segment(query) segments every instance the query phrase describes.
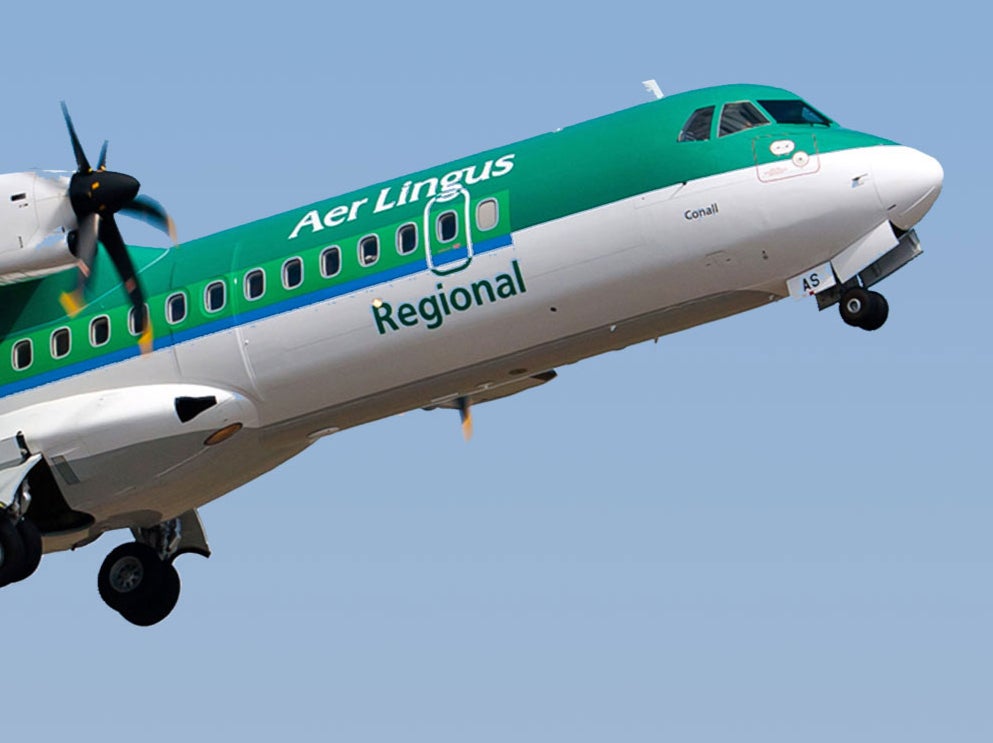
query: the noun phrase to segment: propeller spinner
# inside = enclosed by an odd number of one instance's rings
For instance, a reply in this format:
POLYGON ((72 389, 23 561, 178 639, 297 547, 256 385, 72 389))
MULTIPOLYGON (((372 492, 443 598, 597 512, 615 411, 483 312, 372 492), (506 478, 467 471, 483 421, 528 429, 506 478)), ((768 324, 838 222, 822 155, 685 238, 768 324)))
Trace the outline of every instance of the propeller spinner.
POLYGON ((103 245, 120 277, 134 309, 135 327, 143 351, 151 350, 152 328, 146 315, 144 293, 114 217, 119 212, 142 220, 167 233, 176 242, 175 224, 160 204, 153 199, 137 195, 141 184, 130 175, 106 170, 107 141, 102 146, 96 171, 91 167, 78 138, 66 105, 63 101, 62 109, 74 151, 77 169, 70 179, 68 195, 78 222, 78 229, 70 235, 69 245, 77 259, 79 272, 77 288, 62 295, 62 304, 70 316, 77 314, 84 304, 84 289, 91 276, 98 243, 103 245))

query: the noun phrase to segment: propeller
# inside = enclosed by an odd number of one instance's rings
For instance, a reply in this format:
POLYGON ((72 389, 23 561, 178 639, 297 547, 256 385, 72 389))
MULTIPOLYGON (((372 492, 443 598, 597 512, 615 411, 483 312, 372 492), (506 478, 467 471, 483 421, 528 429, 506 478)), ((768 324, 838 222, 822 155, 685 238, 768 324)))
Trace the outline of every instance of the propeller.
POLYGON ((99 241, 108 253, 134 309, 135 327, 143 353, 151 350, 152 330, 145 308, 145 297, 137 274, 113 215, 119 212, 146 222, 168 234, 175 244, 176 240, 175 224, 161 205, 153 199, 137 195, 141 184, 131 175, 106 170, 108 142, 104 140, 95 171, 91 166, 80 143, 66 104, 62 102, 61 107, 73 148, 77 169, 70 179, 68 195, 79 226, 69 237, 69 247, 77 258, 78 280, 76 290, 62 294, 62 305, 71 317, 84 307, 84 290, 91 277, 99 241))

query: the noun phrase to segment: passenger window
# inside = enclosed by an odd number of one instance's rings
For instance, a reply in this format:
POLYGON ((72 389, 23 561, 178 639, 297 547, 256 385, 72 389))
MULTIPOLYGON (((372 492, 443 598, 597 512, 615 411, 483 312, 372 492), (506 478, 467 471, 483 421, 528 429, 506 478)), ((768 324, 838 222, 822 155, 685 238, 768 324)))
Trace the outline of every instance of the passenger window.
MULTIPOLYGON (((128 311, 128 328, 130 335, 137 336, 140 334, 137 328, 137 316, 134 306, 128 311)), ((149 316, 147 303, 142 308, 144 324, 142 333, 148 328, 148 322, 149 316)))
POLYGON ((379 240, 377 235, 370 235, 360 239, 358 250, 360 264, 365 267, 371 266, 378 260, 379 254, 379 240))
POLYGON ((265 288, 265 273, 260 269, 254 269, 246 274, 244 282, 244 295, 247 300, 252 301, 259 299, 264 294, 265 288))
POLYGON ((446 211, 438 216, 436 222, 436 232, 438 240, 443 243, 450 242, 455 239, 458 229, 458 217, 456 211, 446 211))
POLYGON ((677 140, 678 142, 697 141, 702 141, 709 140, 715 107, 711 106, 698 109, 692 114, 684 125, 677 140))
POLYGON ((490 198, 482 201, 477 205, 476 212, 476 226, 479 231, 487 231, 495 228, 498 222, 498 202, 494 199, 490 198))
POLYGON ((396 245, 398 253, 402 255, 406 255, 415 251, 417 247, 417 226, 411 222, 403 225, 398 229, 396 239, 396 245))
POLYGON ((719 136, 723 137, 743 130, 770 123, 754 105, 748 102, 739 102, 725 105, 722 111, 719 130, 719 136))
POLYGON ((303 265, 302 260, 298 257, 293 257, 284 262, 282 269, 282 280, 284 288, 288 290, 298 287, 303 282, 303 265))
POLYGON ((177 324, 181 322, 186 318, 187 312, 187 303, 185 294, 181 292, 172 295, 168 298, 166 306, 166 313, 167 319, 170 324, 177 324))
POLYGON ((12 360, 13 368, 18 371, 23 370, 29 367, 33 360, 33 351, 32 342, 29 338, 17 342, 14 346, 12 352, 12 360))
POLYGON ((204 294, 204 306, 208 312, 215 312, 219 311, 225 306, 226 298, 226 291, 224 282, 220 281, 216 281, 209 284, 206 288, 204 294))
POLYGON ((321 264, 321 275, 325 278, 329 278, 338 274, 341 269, 341 255, 339 246, 330 246, 321 252, 320 266, 321 264))
POLYGON ((71 337, 69 328, 65 327, 56 330, 52 333, 50 341, 51 354, 53 358, 60 359, 68 355, 71 349, 71 337))
POLYGON ((91 346, 98 347, 104 345, 110 340, 110 326, 109 317, 105 315, 101 315, 92 319, 90 323, 89 335, 91 346))

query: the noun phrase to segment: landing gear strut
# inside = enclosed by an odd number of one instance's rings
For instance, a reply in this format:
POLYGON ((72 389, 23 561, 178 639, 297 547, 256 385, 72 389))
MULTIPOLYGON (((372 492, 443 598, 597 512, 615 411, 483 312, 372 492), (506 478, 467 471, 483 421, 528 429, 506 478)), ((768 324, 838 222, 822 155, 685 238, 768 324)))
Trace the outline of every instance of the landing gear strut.
POLYGON ((846 324, 870 331, 877 330, 887 321, 889 309, 887 301, 881 294, 859 287, 852 287, 843 293, 839 302, 839 308, 842 319, 846 324))
POLYGON ((179 519, 173 519, 150 529, 139 529, 137 535, 139 541, 119 545, 105 559, 98 574, 98 590, 105 603, 134 625, 149 626, 164 620, 176 605, 180 592, 180 577, 173 564, 179 541, 179 519))

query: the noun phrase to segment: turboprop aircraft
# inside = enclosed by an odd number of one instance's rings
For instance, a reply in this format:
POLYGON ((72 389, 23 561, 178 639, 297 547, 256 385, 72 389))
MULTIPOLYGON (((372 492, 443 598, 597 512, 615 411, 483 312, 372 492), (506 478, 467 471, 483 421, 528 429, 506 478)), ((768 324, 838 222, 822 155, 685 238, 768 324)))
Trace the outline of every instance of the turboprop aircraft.
POLYGON ((843 322, 868 331, 881 327, 890 311, 883 296, 871 288, 922 253, 914 227, 935 202, 944 180, 940 163, 917 150, 846 128, 785 89, 734 84, 678 94, 319 202, 170 248, 127 247, 114 214, 131 214, 171 232, 171 221, 158 203, 138 194, 138 180, 106 169, 106 144, 93 168, 64 110, 77 167, 74 173, 28 172, 0 176, 0 585, 26 579, 44 553, 86 546, 108 531, 130 529, 134 539, 112 550, 98 572, 98 591, 106 603, 135 625, 152 625, 171 613, 181 590, 174 559, 185 552, 210 555, 197 508, 290 459, 322 436, 415 408, 457 410, 468 431, 472 405, 508 396, 553 380, 557 367, 794 296, 812 296, 821 310, 838 304, 843 322))

